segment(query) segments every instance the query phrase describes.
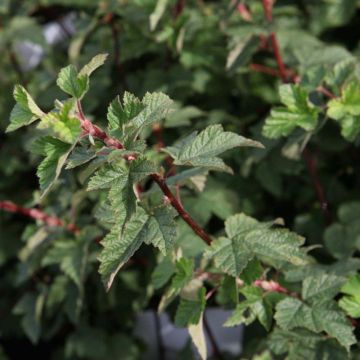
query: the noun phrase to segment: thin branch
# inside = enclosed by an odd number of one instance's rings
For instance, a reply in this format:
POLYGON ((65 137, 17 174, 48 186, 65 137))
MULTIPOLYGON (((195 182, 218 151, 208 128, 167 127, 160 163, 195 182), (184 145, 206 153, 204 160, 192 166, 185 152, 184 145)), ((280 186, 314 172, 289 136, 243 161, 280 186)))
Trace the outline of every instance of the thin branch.
POLYGON ((283 82, 287 82, 288 81, 288 77, 286 68, 282 57, 277 39, 275 32, 271 32, 270 35, 270 39, 274 53, 275 58, 279 69, 280 75, 282 79, 283 82))
POLYGON ((75 234, 79 233, 79 229, 77 228, 75 224, 71 224, 65 225, 64 221, 57 217, 49 215, 38 209, 34 208, 26 208, 18 205, 10 201, 4 200, 6 201, 0 201, 0 209, 8 212, 20 214, 27 217, 37 220, 41 221, 47 225, 51 227, 65 227, 69 231, 75 234))
POLYGON ((209 245, 210 245, 212 241, 211 237, 207 234, 205 230, 201 228, 199 224, 187 213, 173 194, 166 183, 164 177, 159 174, 152 174, 151 177, 158 185, 162 191, 167 197, 169 202, 175 209, 183 220, 188 224, 197 235, 209 245))
POLYGON ((281 77, 279 70, 275 69, 259 64, 252 63, 250 66, 251 70, 252 70, 256 72, 267 74, 276 77, 281 77))
POLYGON ((262 0, 263 7, 265 16, 267 21, 270 23, 271 23, 273 19, 272 16, 273 0, 262 0))
POLYGON ((320 181, 317 171, 317 165, 316 161, 309 150, 305 148, 303 154, 309 174, 312 182, 319 202, 327 224, 331 224, 331 213, 330 215, 328 204, 325 196, 325 192, 320 181))
POLYGON ((159 315, 156 311, 153 311, 154 320, 155 324, 156 338, 157 338, 158 356, 159 360, 164 360, 165 358, 164 346, 162 338, 161 329, 161 325, 159 315))
POLYGON ((214 354, 217 359, 222 360, 224 359, 222 355, 221 356, 221 352, 214 335, 208 322, 206 317, 206 313, 204 311, 203 320, 204 327, 210 341, 213 351, 214 354))

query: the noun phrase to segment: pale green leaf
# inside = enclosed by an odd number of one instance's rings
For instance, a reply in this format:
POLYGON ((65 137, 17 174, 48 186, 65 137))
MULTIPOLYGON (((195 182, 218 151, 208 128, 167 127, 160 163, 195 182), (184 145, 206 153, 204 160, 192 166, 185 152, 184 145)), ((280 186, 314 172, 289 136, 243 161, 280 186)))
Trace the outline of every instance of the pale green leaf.
POLYGON ((111 103, 108 108, 107 118, 109 123, 109 129, 114 130, 120 128, 123 134, 126 125, 144 109, 145 105, 136 97, 128 92, 124 92, 123 99, 122 104, 118 96, 111 103))
POLYGON ((62 90, 66 93, 76 98, 77 99, 81 99, 88 90, 89 86, 89 77, 85 74, 78 74, 78 73, 74 65, 70 65, 60 70, 57 80, 57 84, 60 88, 62 90))
POLYGON ((235 147, 248 146, 263 147, 260 143, 243 137, 237 134, 230 132, 225 132, 221 125, 211 125, 196 136, 196 133, 192 134, 181 142, 178 143, 176 147, 169 147, 163 150, 174 158, 174 164, 179 165, 202 167, 214 170, 232 172, 217 155, 235 147))
POLYGON ((318 110, 308 101, 308 97, 306 91, 298 85, 286 84, 280 86, 280 95, 281 101, 286 107, 273 108, 269 117, 266 120, 263 130, 264 136, 271 138, 277 138, 289 135, 296 127, 300 127, 307 131, 313 130, 317 124, 318 110))
POLYGON ((44 114, 41 109, 37 106, 35 102, 30 95, 22 85, 16 85, 13 94, 16 101, 16 104, 11 112, 10 117, 10 123, 5 132, 10 132, 15 130, 19 128, 30 124, 43 116, 44 114))
POLYGON ((164 14, 166 10, 166 8, 168 4, 168 0, 157 0, 156 5, 154 10, 151 14, 149 19, 150 21, 150 30, 153 31, 156 29, 157 25, 161 18, 164 14))
POLYGON ((42 144, 44 152, 46 156, 44 160, 40 164, 37 170, 37 174, 39 178, 40 187, 43 197, 47 194, 51 187, 58 178, 65 163, 73 147, 61 141, 50 137, 46 137, 42 138, 43 144, 42 144))
POLYGON ((341 287, 345 282, 345 278, 334 275, 324 274, 320 274, 308 277, 303 281, 302 294, 302 298, 307 301, 311 303, 325 301, 327 302, 335 296, 339 291, 341 287))
POLYGON ((43 116, 38 126, 39 129, 45 129, 49 131, 52 135, 60 140, 70 144, 73 144, 78 138, 81 132, 81 128, 80 121, 73 115, 74 100, 68 100, 63 103, 60 110, 56 112, 50 112, 43 116))
POLYGON ((336 98, 329 101, 328 106, 327 115, 331 118, 339 122, 341 128, 341 132, 344 137, 349 140, 354 140, 360 132, 360 84, 356 81, 352 81, 343 88, 342 93, 340 98, 336 98))
POLYGON ((186 296, 182 296, 178 307, 176 312, 175 319, 175 325, 181 327, 185 327, 190 325, 194 325, 198 324, 200 320, 206 304, 205 295, 206 291, 204 287, 202 287, 199 289, 195 287, 194 291, 188 292, 186 296))
POLYGON ((79 75, 80 76, 84 75, 89 76, 98 68, 104 64, 108 56, 108 54, 106 53, 101 53, 103 54, 99 54, 93 57, 88 64, 87 64, 80 70, 79 75))

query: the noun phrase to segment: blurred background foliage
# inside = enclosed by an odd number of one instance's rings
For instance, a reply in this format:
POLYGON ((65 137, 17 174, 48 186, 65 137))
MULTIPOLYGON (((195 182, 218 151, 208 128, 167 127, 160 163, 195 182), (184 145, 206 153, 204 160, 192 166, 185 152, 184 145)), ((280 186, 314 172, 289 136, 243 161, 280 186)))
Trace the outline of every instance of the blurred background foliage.
MULTIPOLYGON (((282 82, 278 77, 256 71, 255 63, 276 69, 277 65, 264 38, 269 31, 260 1, 160 0, 48 0, 38 1, 0 0, 0 200, 10 200, 29 207, 40 205, 43 210, 81 227, 93 223, 92 205, 95 199, 79 187, 86 177, 86 169, 73 175, 65 171, 53 192, 39 205, 38 182, 35 169, 39 159, 27 151, 37 129, 23 129, 15 133, 4 134, 13 104, 12 92, 15 82, 24 85, 44 111, 51 110, 53 98, 65 98, 55 84, 59 69, 69 63, 82 65, 99 52, 109 52, 110 60, 93 76, 91 89, 82 103, 87 113, 101 124, 108 104, 116 95, 128 90, 140 97, 147 91, 163 91, 176 101, 180 109, 164 120, 161 140, 168 146, 181 136, 210 124, 221 123, 227 129, 262 142, 267 149, 229 152, 225 158, 235 171, 235 176, 210 174, 204 191, 183 189, 183 206, 213 234, 223 227, 223 221, 232 214, 242 211, 261 220, 282 217, 288 227, 305 236, 308 244, 323 245, 313 253, 326 264, 354 255, 350 266, 353 271, 360 267, 358 255, 360 231, 358 217, 353 220, 342 214, 359 214, 360 188, 359 141, 348 142, 341 135, 338 125, 329 121, 309 140, 306 156, 299 156, 297 131, 287 139, 270 140, 263 137, 261 130, 271 107, 279 102, 278 85, 282 82), (321 184, 327 204, 320 204, 316 182, 321 184), (348 239, 340 249, 337 240, 340 236, 348 239), (239 10, 239 5, 246 5, 248 13, 239 10)), ((21 216, 0 212, 0 339, 3 349, 0 358, 18 359, 21 351, 48 359, 76 358, 83 359, 136 359, 143 347, 131 334, 135 312, 155 306, 157 297, 148 285, 156 259, 151 250, 145 248, 134 259, 135 264, 122 271, 112 291, 106 295, 97 273, 97 244, 81 240, 70 249, 47 246, 38 251, 33 251, 45 231, 48 238, 66 238, 66 232, 46 229, 21 216), (86 284, 78 286, 68 269, 72 251, 80 251, 87 255, 86 284), (63 251, 63 263, 52 265, 50 251, 63 251), (33 347, 23 332, 38 346, 33 347)), ((273 12, 273 24, 286 65, 301 77, 303 86, 312 88, 316 82, 332 73, 335 65, 351 58, 355 63, 355 74, 359 77, 360 2, 356 0, 277 0, 273 12)), ((180 222, 179 241, 190 255, 198 253, 204 245, 180 222)), ((264 334, 254 325, 246 330, 245 347, 250 355, 262 346, 253 341, 264 334)), ((156 146, 160 134, 148 132, 148 141, 156 146)), ((99 229, 92 232, 95 238, 99 229)))

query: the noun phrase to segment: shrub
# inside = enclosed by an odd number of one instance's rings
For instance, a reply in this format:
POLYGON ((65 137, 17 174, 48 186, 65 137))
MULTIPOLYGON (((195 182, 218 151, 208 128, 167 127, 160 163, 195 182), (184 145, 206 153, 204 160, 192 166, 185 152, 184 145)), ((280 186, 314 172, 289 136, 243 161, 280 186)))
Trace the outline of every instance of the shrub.
MULTIPOLYGON (((0 259, 4 311, 1 316, 4 355, 14 353, 13 339, 22 339, 22 332, 50 358, 139 358, 142 347, 130 334, 138 311, 149 308, 168 311, 177 326, 186 327, 201 357, 206 359, 205 333, 210 331, 206 317, 206 306, 217 306, 234 311, 224 326, 246 325, 243 357, 254 359, 333 359, 356 358, 358 350, 356 335, 360 313, 359 274, 360 203, 357 158, 360 127, 360 94, 358 48, 352 33, 359 20, 356 1, 311 2, 257 1, 250 2, 154 1, 85 2, 80 0, 70 6, 66 1, 42 4, 6 4, 1 8, 4 25, 0 45, 7 56, 2 59, 4 70, 1 126, 3 130, 0 163, 0 208, 2 212, 0 259), (75 13, 76 33, 57 45, 45 44, 40 23, 50 20, 54 11, 62 14, 75 13), (24 43, 39 47, 46 57, 30 71, 24 53, 24 43), (14 83, 15 107, 8 96, 14 83)), ((222 358, 214 339, 215 357, 222 358)))

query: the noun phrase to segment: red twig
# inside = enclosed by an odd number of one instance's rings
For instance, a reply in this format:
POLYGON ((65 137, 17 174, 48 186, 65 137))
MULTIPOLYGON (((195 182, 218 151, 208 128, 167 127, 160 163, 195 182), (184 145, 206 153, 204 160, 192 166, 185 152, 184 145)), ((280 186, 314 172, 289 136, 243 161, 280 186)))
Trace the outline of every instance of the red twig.
POLYGON ((289 294, 289 290, 283 287, 278 283, 272 280, 268 281, 267 280, 263 280, 257 279, 259 280, 255 280, 253 284, 258 287, 259 287, 268 292, 277 292, 287 294, 289 294))
POLYGON ((309 173, 321 208, 324 214, 327 224, 331 223, 331 215, 329 211, 328 204, 326 200, 325 193, 320 181, 317 171, 317 163, 311 153, 308 149, 305 149, 303 153, 307 168, 309 173))
POLYGON ((104 131, 100 128, 92 123, 91 121, 86 118, 82 109, 81 103, 78 99, 77 104, 78 112, 80 123, 81 121, 81 126, 83 130, 83 136, 87 135, 91 135, 92 137, 97 138, 103 141, 107 146, 119 149, 123 149, 124 147, 118 140, 107 135, 105 131, 104 131))
POLYGON ((270 75, 276 77, 281 77, 280 72, 276 69, 271 68, 260 64, 251 63, 250 66, 251 70, 262 73, 270 75))
POLYGON ((279 69, 280 75, 281 77, 283 82, 287 82, 288 80, 287 71, 283 61, 279 46, 276 35, 274 32, 271 32, 270 35, 270 39, 274 53, 275 58, 279 69))
POLYGON ((172 10, 174 19, 177 19, 182 13, 184 9, 186 4, 186 0, 177 0, 176 4, 175 5, 172 10))
POLYGON ((272 21, 272 16, 273 0, 263 0, 262 2, 265 16, 268 22, 271 23, 272 21))
POLYGON ((40 210, 35 208, 26 208, 18 205, 10 201, 0 201, 0 209, 8 212, 20 214, 24 216, 29 217, 33 219, 41 221, 47 225, 51 227, 66 227, 67 230, 75 234, 79 233, 79 229, 77 228, 75 224, 71 224, 65 225, 64 221, 54 216, 47 215, 47 214, 40 210))
POLYGON ((170 203, 175 209, 183 220, 190 226, 195 233, 209 245, 211 244, 212 240, 210 236, 206 233, 204 229, 201 228, 199 224, 197 224, 195 220, 186 212, 177 199, 173 194, 166 183, 164 177, 158 174, 152 174, 151 177, 158 185, 164 194, 168 199, 170 203))
POLYGON ((165 144, 163 139, 162 128, 160 124, 158 123, 157 123, 152 126, 152 131, 155 137, 157 142, 156 145, 157 149, 159 150, 165 147, 165 144))
POLYGON ((324 87, 322 86, 318 86, 316 90, 320 93, 321 93, 327 97, 331 99, 335 99, 336 97, 336 95, 335 95, 330 91, 324 87))
POLYGON ((242 18, 244 20, 250 22, 253 20, 252 16, 249 10, 245 4, 241 3, 237 5, 237 10, 242 18))

